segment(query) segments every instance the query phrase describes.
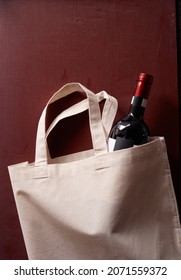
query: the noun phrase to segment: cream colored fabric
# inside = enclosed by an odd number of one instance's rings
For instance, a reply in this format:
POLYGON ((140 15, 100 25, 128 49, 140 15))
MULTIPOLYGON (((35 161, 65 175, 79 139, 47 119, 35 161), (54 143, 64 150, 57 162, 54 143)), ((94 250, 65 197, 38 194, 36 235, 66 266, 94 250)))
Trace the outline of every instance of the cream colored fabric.
POLYGON ((163 137, 153 137, 149 143, 128 149, 111 152, 107 151, 108 136, 117 110, 117 101, 105 92, 94 94, 83 86, 77 83, 72 83, 66 85, 55 94, 48 103, 41 116, 38 127, 37 136, 35 162, 31 164, 27 162, 9 166, 9 172, 16 202, 20 221, 29 259, 181 259, 181 233, 176 202, 170 172, 165 142, 163 137), (54 159, 50 159, 46 143, 46 138, 56 124, 62 119, 85 110, 89 109, 89 122, 93 145, 93 150, 78 153, 54 159), (84 92, 88 98, 63 112, 55 119, 46 132, 45 127, 45 118, 48 105, 58 99, 75 91, 84 92), (98 104, 102 99, 106 99, 102 115, 98 104))

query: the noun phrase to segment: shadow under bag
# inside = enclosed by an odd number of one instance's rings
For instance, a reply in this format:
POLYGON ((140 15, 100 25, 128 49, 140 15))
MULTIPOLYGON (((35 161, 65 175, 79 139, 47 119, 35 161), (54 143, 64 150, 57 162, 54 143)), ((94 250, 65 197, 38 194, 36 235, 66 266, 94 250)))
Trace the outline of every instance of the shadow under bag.
POLYGON ((26 162, 9 166, 9 172, 25 243, 29 259, 126 259, 181 259, 181 232, 176 201, 172 183, 165 142, 163 137, 152 137, 149 143, 131 148, 112 152, 108 152, 107 146, 108 138, 117 109, 117 101, 104 91, 97 94, 93 93, 79 83, 69 83, 56 92, 47 104, 40 118, 37 133, 35 163, 26 162), (93 146, 93 149, 53 159, 50 158, 46 139, 58 122, 65 118, 82 112, 88 109, 89 114, 89 122, 93 146), (45 121, 48 105, 76 91, 86 94, 87 98, 63 111, 57 116, 46 132, 45 128, 45 121), (101 115, 99 104, 105 98, 104 108, 101 115))

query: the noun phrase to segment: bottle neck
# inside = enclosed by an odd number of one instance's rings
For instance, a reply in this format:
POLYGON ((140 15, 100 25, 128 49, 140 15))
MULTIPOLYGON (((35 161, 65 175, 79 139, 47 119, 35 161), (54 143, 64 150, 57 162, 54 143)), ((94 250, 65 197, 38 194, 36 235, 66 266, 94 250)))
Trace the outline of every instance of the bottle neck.
POLYGON ((140 73, 138 80, 137 80, 133 98, 132 99, 129 114, 132 115, 137 118, 142 119, 143 119, 144 113, 146 107, 147 101, 149 94, 153 78, 152 76, 144 73, 140 73))
POLYGON ((142 97, 143 96, 133 96, 131 103, 130 110, 129 109, 129 114, 132 115, 137 118, 142 119, 143 119, 146 105, 147 103, 147 99, 142 97))

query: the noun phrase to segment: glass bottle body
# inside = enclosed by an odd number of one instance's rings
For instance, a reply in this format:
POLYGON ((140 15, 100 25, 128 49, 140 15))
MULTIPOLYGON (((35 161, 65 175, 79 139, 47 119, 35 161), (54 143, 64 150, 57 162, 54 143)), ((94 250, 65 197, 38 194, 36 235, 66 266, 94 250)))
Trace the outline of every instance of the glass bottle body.
POLYGON ((152 80, 152 76, 142 73, 140 73, 139 79, 136 86, 135 91, 135 95, 133 96, 130 108, 128 115, 121 119, 112 129, 111 138, 115 139, 114 150, 122 149, 134 146, 135 145, 140 145, 145 144, 148 140, 149 135, 150 137, 150 132, 148 127, 144 121, 143 117, 151 84, 152 80))

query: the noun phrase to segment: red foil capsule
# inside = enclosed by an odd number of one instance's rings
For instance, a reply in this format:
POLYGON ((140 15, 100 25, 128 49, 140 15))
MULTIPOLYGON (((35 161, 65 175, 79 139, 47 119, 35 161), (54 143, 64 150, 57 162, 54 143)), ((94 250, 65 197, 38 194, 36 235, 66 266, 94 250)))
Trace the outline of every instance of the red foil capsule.
POLYGON ((135 89, 134 96, 140 96, 146 99, 148 99, 149 94, 150 90, 153 80, 153 76, 146 73, 140 73, 137 82, 136 80, 136 85, 135 89))

